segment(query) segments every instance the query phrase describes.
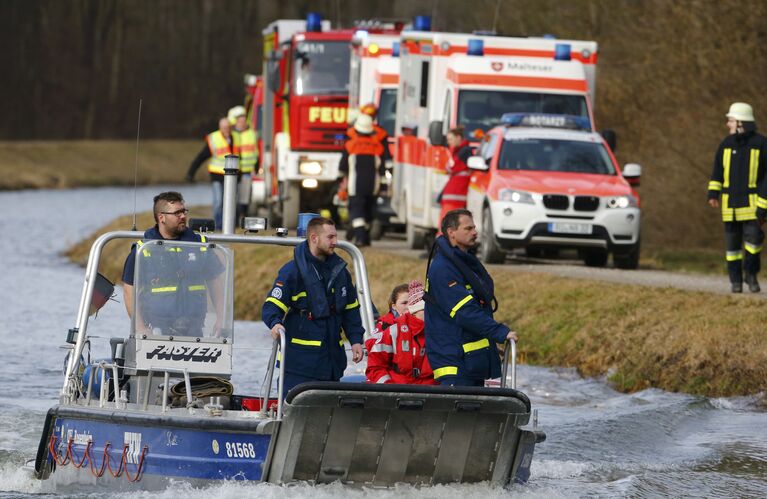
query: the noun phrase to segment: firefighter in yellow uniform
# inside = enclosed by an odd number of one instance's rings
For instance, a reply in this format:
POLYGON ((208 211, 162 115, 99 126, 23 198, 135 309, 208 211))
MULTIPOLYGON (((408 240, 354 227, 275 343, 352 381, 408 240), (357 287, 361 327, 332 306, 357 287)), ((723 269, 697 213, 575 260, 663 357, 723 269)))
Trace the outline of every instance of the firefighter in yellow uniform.
POLYGON ((229 111, 230 120, 234 119, 234 129, 232 133, 240 159, 239 163, 241 176, 239 181, 238 196, 238 218, 247 214, 247 209, 251 198, 252 180, 252 176, 256 171, 256 166, 258 162, 258 137, 256 131, 249 126, 247 120, 246 111, 243 106, 236 106, 229 111))
POLYGON ((213 197, 213 213, 217 230, 221 229, 222 225, 223 205, 223 191, 225 156, 236 153, 237 145, 231 132, 231 124, 227 118, 220 118, 219 123, 219 129, 206 135, 206 143, 191 164, 186 175, 186 180, 192 182, 196 172, 202 164, 209 159, 208 168, 211 181, 213 197))
POLYGON ((708 187, 708 202, 712 207, 721 209, 725 232, 727 267, 733 294, 742 292, 744 276, 750 291, 755 293, 761 290, 756 276, 760 269, 760 256, 763 246, 764 235, 761 226, 767 213, 767 185, 764 181, 767 156, 767 138, 757 133, 752 106, 738 102, 732 104, 727 114, 727 125, 730 133, 720 144, 715 156, 713 170, 708 187))

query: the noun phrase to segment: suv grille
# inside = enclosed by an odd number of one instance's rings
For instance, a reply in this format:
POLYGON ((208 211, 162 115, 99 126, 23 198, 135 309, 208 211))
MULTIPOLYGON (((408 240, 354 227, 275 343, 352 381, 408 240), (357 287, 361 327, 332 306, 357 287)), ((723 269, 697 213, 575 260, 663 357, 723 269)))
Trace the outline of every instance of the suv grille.
POLYGON ((596 211, 599 207, 600 201, 598 197, 594 196, 576 196, 574 202, 573 206, 574 210, 579 211, 596 211))
POLYGON ((546 194, 543 197, 543 202, 545 207, 549 209, 562 210, 567 210, 569 205, 569 200, 566 195, 546 194))

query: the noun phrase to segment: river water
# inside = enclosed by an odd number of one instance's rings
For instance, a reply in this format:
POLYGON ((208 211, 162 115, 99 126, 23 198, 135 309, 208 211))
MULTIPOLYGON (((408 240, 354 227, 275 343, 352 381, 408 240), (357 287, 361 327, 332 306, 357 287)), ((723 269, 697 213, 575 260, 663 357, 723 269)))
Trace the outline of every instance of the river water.
MULTIPOLYGON (((651 390, 628 395, 615 392, 601 379, 582 379, 572 370, 521 366, 518 375, 518 386, 529 395, 549 439, 537 447, 529 484, 503 491, 483 485, 455 485, 421 489, 401 487, 389 491, 348 489, 339 485, 282 487, 265 484, 227 483, 197 490, 180 481, 159 493, 130 493, 123 497, 170 498, 237 498, 252 495, 269 498, 314 497, 377 497, 482 498, 512 495, 524 497, 767 497, 767 415, 752 397, 711 399, 651 390)), ((133 212, 134 190, 121 187, 59 191, 27 191, 0 193, 0 261, 4 267, 0 280, 0 336, 5 356, 0 362, 0 497, 26 496, 59 497, 47 482, 35 481, 22 467, 26 460, 34 457, 46 410, 55 403, 63 380, 64 342, 67 329, 74 325, 84 271, 61 257, 59 253, 117 216, 133 212)), ((240 392, 255 392, 262 376, 269 342, 262 323, 236 322, 235 361, 238 371, 233 381, 240 392)), ((122 303, 108 303, 89 327, 89 334, 104 338, 126 335, 128 325, 122 303)), ((209 190, 206 186, 180 186, 190 206, 209 202, 209 190)), ((139 210, 146 210, 158 188, 142 188, 136 193, 139 210)), ((114 497, 98 489, 80 491, 76 497, 114 497)), ((94 357, 107 356, 108 347, 100 345, 94 339, 94 357)))

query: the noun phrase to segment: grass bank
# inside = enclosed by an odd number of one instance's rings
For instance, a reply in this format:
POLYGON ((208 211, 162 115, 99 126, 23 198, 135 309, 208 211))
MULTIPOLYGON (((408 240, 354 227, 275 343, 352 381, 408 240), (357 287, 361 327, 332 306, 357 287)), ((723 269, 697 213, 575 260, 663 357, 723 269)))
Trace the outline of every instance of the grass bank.
MULTIPOLYGON (((105 140, 98 141, 0 141, 0 190, 6 190, 117 185, 134 185, 136 143, 131 141, 105 140)), ((139 145, 138 185, 181 183, 190 163, 202 145, 202 141, 176 140, 143 140, 139 145)))
MULTIPOLYGON (((619 390, 633 391, 651 387, 709 396, 730 396, 756 393, 764 390, 767 377, 767 337, 764 333, 767 311, 762 300, 685 291, 603 283, 501 269, 493 272, 500 305, 497 318, 512 325, 520 334, 519 352, 523 362, 542 365, 574 367, 585 376, 607 376, 619 390)), ((256 320, 260 318, 260 308, 279 267, 291 257, 291 248, 234 247, 238 270, 235 276, 235 316, 239 319, 256 320)), ((426 266, 423 260, 392 255, 380 250, 364 249, 375 303, 383 310, 389 290, 395 285, 413 278, 423 278, 426 266)), ((114 280, 118 279, 129 244, 109 243, 101 271, 114 280)), ((93 237, 72 247, 67 254, 75 262, 84 263, 93 237)), ((123 229, 130 225, 130 217, 122 217, 99 231, 123 229)), ((149 226, 152 222, 149 213, 139 219, 139 226, 149 226)))

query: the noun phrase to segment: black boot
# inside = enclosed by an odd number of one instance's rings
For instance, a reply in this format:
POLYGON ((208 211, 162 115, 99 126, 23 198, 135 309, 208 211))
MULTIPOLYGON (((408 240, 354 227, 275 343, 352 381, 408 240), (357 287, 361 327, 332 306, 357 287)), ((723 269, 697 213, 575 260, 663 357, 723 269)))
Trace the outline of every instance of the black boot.
POLYGON ((748 286, 750 292, 755 293, 760 293, 760 286, 758 282, 757 278, 755 274, 748 274, 748 272, 745 276, 745 281, 748 286))
POLYGON ((732 293, 742 293, 743 289, 742 283, 740 282, 735 282, 731 283, 731 289, 732 293))

